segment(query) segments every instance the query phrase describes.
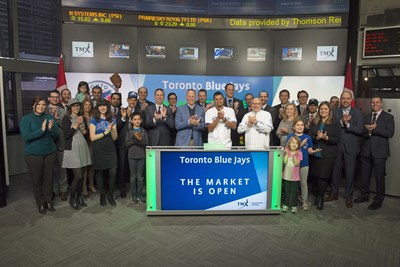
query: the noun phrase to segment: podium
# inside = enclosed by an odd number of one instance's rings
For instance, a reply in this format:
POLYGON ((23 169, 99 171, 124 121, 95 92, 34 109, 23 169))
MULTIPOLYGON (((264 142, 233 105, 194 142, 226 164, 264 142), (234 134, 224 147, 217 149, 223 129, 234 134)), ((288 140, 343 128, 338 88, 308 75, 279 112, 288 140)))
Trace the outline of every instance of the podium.
POLYGON ((206 215, 229 214, 280 214, 281 201, 282 165, 283 151, 282 147, 271 147, 260 149, 247 149, 240 147, 229 149, 218 147, 206 149, 202 147, 148 147, 146 153, 146 171, 147 215, 206 215))

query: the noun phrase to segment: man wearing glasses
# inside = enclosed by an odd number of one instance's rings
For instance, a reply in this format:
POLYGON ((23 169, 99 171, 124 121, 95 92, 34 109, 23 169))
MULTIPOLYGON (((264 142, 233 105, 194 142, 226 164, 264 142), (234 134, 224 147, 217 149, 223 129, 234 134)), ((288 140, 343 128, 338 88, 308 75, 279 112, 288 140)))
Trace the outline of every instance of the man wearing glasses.
MULTIPOLYGON (((58 149, 57 154, 57 159, 53 169, 53 199, 60 194, 61 201, 67 201, 67 191, 68 183, 66 174, 66 170, 62 167, 63 157, 65 144, 65 140, 64 135, 62 129, 62 119, 66 114, 66 110, 59 105, 60 99, 60 92, 56 89, 49 92, 48 98, 49 104, 45 112, 52 115, 56 121, 60 129, 57 144, 58 149)), ((67 88, 63 90, 68 90, 67 88)))
POLYGON ((270 133, 273 129, 273 125, 272 118, 270 113, 261 109, 262 103, 259 98, 254 98, 252 101, 252 111, 245 114, 241 122, 238 127, 238 133, 245 133, 245 142, 246 148, 264 148, 270 145, 270 133))
POLYGON ((302 90, 297 93, 297 96, 299 104, 297 105, 297 109, 299 116, 304 115, 308 110, 308 108, 307 103, 309 95, 308 94, 305 90, 302 90))

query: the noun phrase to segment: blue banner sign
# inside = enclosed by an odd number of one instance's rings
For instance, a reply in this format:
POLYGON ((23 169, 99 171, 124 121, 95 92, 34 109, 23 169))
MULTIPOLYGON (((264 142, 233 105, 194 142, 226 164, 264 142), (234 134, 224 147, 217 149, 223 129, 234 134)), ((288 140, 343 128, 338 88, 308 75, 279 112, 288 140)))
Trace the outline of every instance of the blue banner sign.
POLYGON ((238 152, 240 151, 213 152, 183 151, 179 152, 171 151, 161 151, 161 210, 264 210, 267 208, 268 172, 268 151, 238 152))

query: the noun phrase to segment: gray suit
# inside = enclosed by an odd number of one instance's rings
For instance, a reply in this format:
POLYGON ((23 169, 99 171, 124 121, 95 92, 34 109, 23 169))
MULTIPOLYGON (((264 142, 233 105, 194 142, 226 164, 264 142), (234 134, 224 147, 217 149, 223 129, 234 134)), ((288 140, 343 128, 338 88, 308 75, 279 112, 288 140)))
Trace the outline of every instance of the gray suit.
POLYGON ((167 108, 167 112, 165 120, 153 121, 153 118, 156 111, 156 105, 154 104, 147 107, 145 111, 145 127, 148 132, 149 142, 149 146, 170 146, 171 139, 170 134, 170 130, 174 128, 174 122, 171 110, 168 106, 167 108))
POLYGON ((200 125, 196 126, 190 125, 188 121, 190 117, 189 109, 188 105, 184 105, 177 108, 175 119, 175 126, 178 131, 176 138, 175 146, 189 146, 190 141, 192 138, 194 142, 194 146, 203 146, 202 134, 205 128, 205 115, 203 107, 199 106, 200 105, 195 105, 194 112, 200 119, 200 125))
POLYGON ((339 154, 335 161, 332 177, 332 183, 331 181, 332 190, 331 194, 337 194, 339 189, 341 176, 342 172, 342 162, 344 159, 345 173, 345 198, 352 198, 353 193, 354 181, 354 176, 357 163, 357 157, 360 151, 360 139, 363 129, 363 120, 361 112, 357 109, 351 108, 348 114, 352 116, 348 127, 344 126, 341 120, 343 115, 343 111, 340 107, 336 109, 334 109, 334 115, 336 120, 339 121, 342 127, 341 128, 342 133, 340 143, 338 144, 339 150, 339 154))

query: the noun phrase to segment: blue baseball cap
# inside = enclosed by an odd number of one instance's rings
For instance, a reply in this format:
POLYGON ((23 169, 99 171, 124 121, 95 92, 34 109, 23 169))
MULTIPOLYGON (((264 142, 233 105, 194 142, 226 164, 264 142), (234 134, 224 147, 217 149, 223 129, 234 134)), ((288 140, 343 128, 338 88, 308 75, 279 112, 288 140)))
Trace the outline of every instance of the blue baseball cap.
POLYGON ((128 94, 128 100, 129 98, 133 98, 137 99, 138 98, 138 94, 134 91, 130 91, 128 94))

